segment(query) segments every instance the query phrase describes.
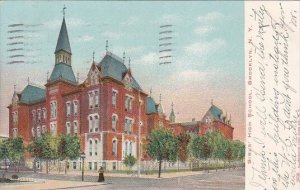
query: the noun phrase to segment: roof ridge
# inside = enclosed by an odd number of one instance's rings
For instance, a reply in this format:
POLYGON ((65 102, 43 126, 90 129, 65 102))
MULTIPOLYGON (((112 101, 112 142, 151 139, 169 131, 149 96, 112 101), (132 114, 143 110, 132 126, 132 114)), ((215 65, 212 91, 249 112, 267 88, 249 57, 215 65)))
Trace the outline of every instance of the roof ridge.
POLYGON ((43 86, 32 82, 29 82, 27 86, 25 88, 30 85, 31 86, 42 89, 43 90, 47 89, 43 86))
MULTIPOLYGON (((105 54, 109 56, 110 56, 118 61, 126 66, 124 63, 123 64, 123 59, 118 56, 115 54, 109 51, 105 54)), ((127 68, 128 67, 126 67, 126 68, 127 68)))

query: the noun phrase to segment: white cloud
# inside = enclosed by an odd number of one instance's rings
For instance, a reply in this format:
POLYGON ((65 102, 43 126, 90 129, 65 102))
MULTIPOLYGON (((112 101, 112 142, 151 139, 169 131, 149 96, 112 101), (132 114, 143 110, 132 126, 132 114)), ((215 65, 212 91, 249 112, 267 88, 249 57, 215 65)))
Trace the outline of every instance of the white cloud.
POLYGON ((101 34, 104 38, 117 40, 118 39, 122 36, 121 33, 114 32, 110 31, 106 31, 101 34))
MULTIPOLYGON (((66 24, 68 28, 73 28, 85 26, 89 26, 90 24, 90 23, 78 18, 70 18, 66 19, 66 24)), ((62 20, 58 19, 53 19, 55 20, 45 21, 43 25, 47 27, 48 28, 49 28, 53 29, 61 26, 62 20)))
POLYGON ((178 77, 180 80, 187 81, 199 81, 205 79, 207 74, 204 72, 203 72, 196 70, 187 70, 183 71, 175 75, 177 76, 174 77, 178 77))
POLYGON ((186 47, 185 48, 185 52, 189 54, 191 54, 197 56, 201 56, 206 55, 212 53, 225 46, 226 43, 225 42, 223 39, 214 39, 214 40, 207 42, 196 42, 186 47))
POLYGON ((181 22, 182 20, 182 19, 179 15, 173 14, 165 14, 161 16, 157 22, 157 23, 161 25, 162 24, 177 24, 181 22))
POLYGON ((132 26, 138 23, 140 19, 139 18, 135 16, 133 16, 129 17, 126 21, 121 22, 121 25, 126 26, 132 26))
POLYGON ((206 34, 215 30, 216 29, 212 26, 208 26, 206 25, 204 26, 200 26, 198 27, 193 31, 197 34, 202 35, 206 34))
POLYGON ((80 36, 74 40, 76 41, 74 42, 86 42, 91 41, 95 38, 93 36, 85 35, 84 36, 80 36))
POLYGON ((198 16, 197 20, 202 23, 209 23, 220 19, 224 17, 224 15, 222 13, 218 12, 214 11, 216 12, 210 12, 205 15, 198 16))
POLYGON ((140 64, 157 64, 159 60, 158 59, 158 54, 153 52, 149 52, 151 53, 146 54, 141 57, 141 59, 137 60, 137 63, 140 64))

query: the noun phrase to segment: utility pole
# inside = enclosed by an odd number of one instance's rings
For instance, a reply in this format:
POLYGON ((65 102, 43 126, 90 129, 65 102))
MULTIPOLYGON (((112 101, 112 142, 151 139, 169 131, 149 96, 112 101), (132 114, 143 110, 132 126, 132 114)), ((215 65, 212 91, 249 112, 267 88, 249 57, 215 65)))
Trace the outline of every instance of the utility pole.
POLYGON ((139 115, 138 116, 138 141, 139 145, 138 143, 139 146, 138 157, 138 177, 140 177, 141 173, 141 139, 140 141, 141 135, 141 106, 140 93, 140 89, 138 92, 138 103, 139 107, 138 112, 139 115))

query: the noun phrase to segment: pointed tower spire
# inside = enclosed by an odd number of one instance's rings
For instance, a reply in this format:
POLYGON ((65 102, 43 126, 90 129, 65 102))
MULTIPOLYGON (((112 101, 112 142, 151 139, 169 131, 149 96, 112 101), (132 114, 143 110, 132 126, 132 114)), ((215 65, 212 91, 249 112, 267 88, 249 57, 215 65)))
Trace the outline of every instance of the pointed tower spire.
POLYGON ((131 65, 131 58, 129 56, 128 64, 128 68, 130 71, 131 65))
POLYGON ((169 119, 171 123, 175 123, 175 117, 176 119, 174 111, 174 105, 172 101, 171 108, 171 112, 169 118, 169 119))
POLYGON ((125 50, 123 53, 123 63, 125 63, 125 50))
POLYGON ((93 51, 93 64, 94 62, 95 51, 93 51))
POLYGON ((16 93, 16 84, 14 84, 14 93, 16 93))
POLYGON ((211 105, 215 105, 213 103, 213 99, 211 99, 211 105))
POLYGON ((27 80, 29 86, 30 80, 29 76, 27 79, 27 80))
POLYGON ((159 100, 159 104, 161 104, 161 95, 160 93, 159 100))
POLYGON ((106 40, 106 54, 108 51, 108 46, 109 48, 108 44, 108 40, 106 40))
POLYGON ((64 63, 70 65, 71 65, 71 56, 72 54, 69 39, 66 25, 65 18, 65 11, 66 7, 64 5, 63 10, 63 19, 60 31, 58 38, 56 47, 55 52, 55 62, 56 64, 60 63, 64 63))
POLYGON ((150 97, 152 97, 152 86, 150 89, 150 97))

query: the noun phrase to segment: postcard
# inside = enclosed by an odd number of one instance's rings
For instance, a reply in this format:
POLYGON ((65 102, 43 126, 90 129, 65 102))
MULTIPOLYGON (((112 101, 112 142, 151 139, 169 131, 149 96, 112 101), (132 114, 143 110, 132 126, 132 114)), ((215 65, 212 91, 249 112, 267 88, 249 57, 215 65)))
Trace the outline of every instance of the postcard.
POLYGON ((23 1, 0 1, 0 189, 34 190, 39 189, 191 189, 259 190, 264 189, 300 189, 300 184, 300 114, 299 97, 300 47, 299 28, 300 2, 204 1, 23 1))

